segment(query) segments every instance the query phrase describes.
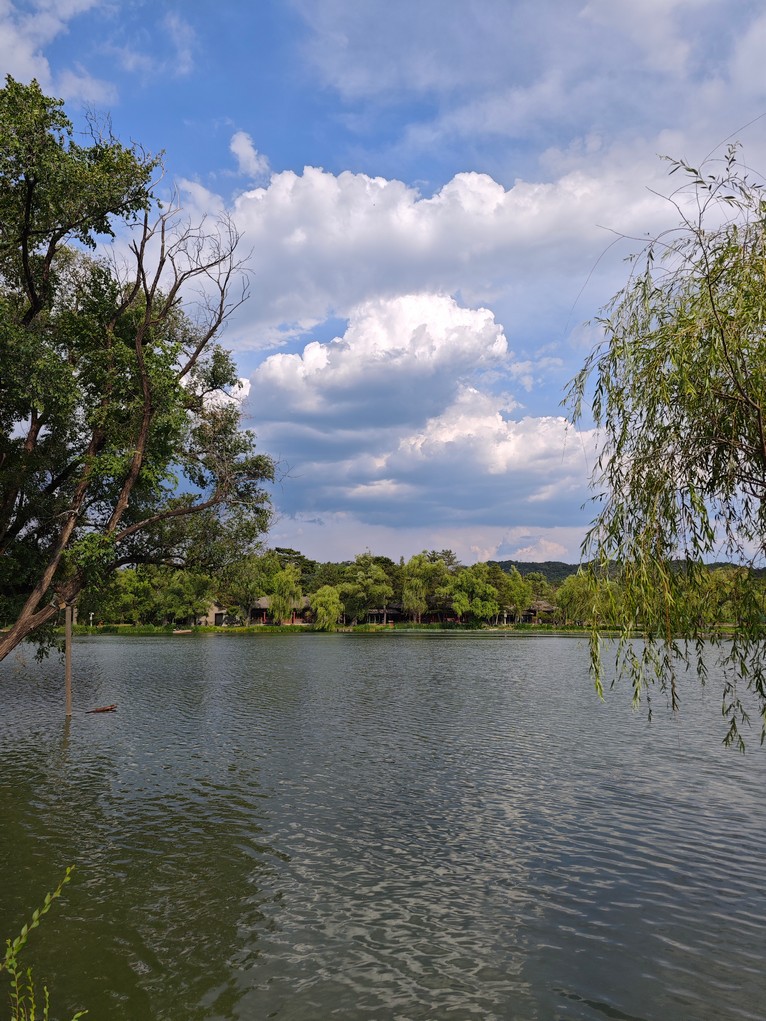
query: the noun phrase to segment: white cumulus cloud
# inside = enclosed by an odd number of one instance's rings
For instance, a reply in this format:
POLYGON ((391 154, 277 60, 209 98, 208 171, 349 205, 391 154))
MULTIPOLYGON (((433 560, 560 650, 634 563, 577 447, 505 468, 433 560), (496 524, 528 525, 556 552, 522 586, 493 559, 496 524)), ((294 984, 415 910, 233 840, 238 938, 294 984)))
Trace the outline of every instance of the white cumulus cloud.
POLYGON ((409 422, 421 423, 450 400, 460 379, 472 376, 479 370, 505 364, 508 352, 505 335, 488 308, 464 309, 449 295, 422 293, 366 301, 352 310, 345 334, 327 343, 312 341, 300 353, 271 355, 262 362, 253 376, 252 405, 260 422, 275 419, 283 422, 363 429, 371 425, 397 427, 409 422))
POLYGON ((577 434, 562 417, 520 415, 516 399, 498 386, 512 379, 514 362, 502 330, 487 309, 466 309, 446 295, 418 294, 363 303, 353 311, 344 335, 326 343, 310 341, 300 353, 270 355, 253 374, 248 406, 263 446, 285 459, 290 476, 280 495, 280 507, 287 515, 317 522, 342 513, 385 530, 401 519, 404 504, 415 520, 428 521, 431 529, 472 526, 481 530, 539 527, 552 527, 563 506, 586 499, 587 454, 593 443, 590 433, 577 434))
MULTIPOLYGON (((332 315, 347 317, 351 309, 368 300, 422 291, 459 295, 466 304, 504 305, 503 318, 517 306, 539 323, 540 313, 562 303, 571 304, 600 254, 613 238, 600 224, 628 234, 660 222, 665 211, 661 199, 626 182, 623 167, 604 167, 596 176, 573 170, 552 183, 517 182, 507 189, 484 173, 459 173, 429 198, 404 182, 346 172, 337 175, 307 166, 301 175, 290 171, 273 174, 268 185, 238 195, 231 212, 251 251, 253 300, 244 309, 235 329, 238 349, 262 347, 280 324, 305 331, 332 315), (569 294, 550 287, 560 276, 569 294)), ((221 201, 209 194, 209 205, 221 201)))

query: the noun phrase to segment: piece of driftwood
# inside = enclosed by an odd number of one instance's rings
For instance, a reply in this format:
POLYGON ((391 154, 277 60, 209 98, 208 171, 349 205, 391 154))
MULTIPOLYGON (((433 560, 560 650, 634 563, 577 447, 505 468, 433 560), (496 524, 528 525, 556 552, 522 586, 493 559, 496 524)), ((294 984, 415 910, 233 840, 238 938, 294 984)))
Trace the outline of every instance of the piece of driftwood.
POLYGON ((116 704, 100 707, 85 711, 88 713, 100 713, 111 712, 116 710, 117 706, 116 704))

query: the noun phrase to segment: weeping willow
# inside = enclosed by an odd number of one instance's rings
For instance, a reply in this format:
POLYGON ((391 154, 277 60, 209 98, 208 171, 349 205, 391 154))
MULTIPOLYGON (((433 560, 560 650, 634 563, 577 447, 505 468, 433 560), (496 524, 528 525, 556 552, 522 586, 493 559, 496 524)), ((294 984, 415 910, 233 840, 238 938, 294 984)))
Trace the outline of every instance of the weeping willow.
MULTIPOLYGON (((619 604, 610 609, 620 634, 613 644, 616 676, 630 679, 636 705, 644 699, 652 712, 652 691, 659 688, 674 709, 679 707, 681 678, 690 668, 705 682, 713 645, 723 668, 722 711, 726 724, 724 742, 744 749, 743 726, 759 715, 761 743, 766 735, 766 624, 764 586, 758 574, 766 555, 766 203, 762 185, 743 169, 737 147, 730 147, 722 158, 697 169, 682 161, 669 161, 684 183, 668 198, 679 218, 675 227, 652 240, 632 260, 629 280, 598 317, 604 336, 570 384, 567 398, 575 423, 590 409, 602 442, 591 483, 597 513, 583 545, 583 557, 603 573, 620 574, 619 604), (711 561, 730 561, 741 568, 733 573, 726 619, 711 622, 705 604, 711 561)), ((598 692, 603 694, 605 642, 596 627, 591 635, 591 662, 598 692)))

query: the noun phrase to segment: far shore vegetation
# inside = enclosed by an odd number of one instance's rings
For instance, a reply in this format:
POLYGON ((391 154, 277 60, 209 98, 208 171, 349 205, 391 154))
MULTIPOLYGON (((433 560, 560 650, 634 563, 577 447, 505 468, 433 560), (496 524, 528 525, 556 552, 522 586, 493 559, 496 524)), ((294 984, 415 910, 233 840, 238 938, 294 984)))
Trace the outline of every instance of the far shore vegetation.
MULTIPOLYGON (((290 548, 277 548, 243 558, 219 574, 145 564, 117 571, 106 584, 82 592, 75 633, 162 634, 188 630, 225 632, 231 634, 313 631, 437 630, 503 628, 546 630, 574 630, 596 626, 602 631, 621 626, 623 573, 617 564, 604 569, 553 562, 529 563, 506 561, 461 565, 452 550, 426 551, 399 562, 366 552, 347 562, 317 562, 290 548)), ((707 584, 702 599, 695 586, 696 616, 702 628, 723 633, 736 625, 738 581, 743 568, 728 564, 711 564, 706 571, 707 584)), ((766 600, 766 577, 757 579, 766 600)))

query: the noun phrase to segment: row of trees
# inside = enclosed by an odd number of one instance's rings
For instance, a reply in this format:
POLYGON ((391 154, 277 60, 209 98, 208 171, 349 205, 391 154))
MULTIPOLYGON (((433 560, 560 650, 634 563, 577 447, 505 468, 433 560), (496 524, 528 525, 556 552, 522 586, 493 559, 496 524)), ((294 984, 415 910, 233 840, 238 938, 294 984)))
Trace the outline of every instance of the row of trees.
MULTIPOLYGON (((329 630, 342 620, 352 623, 365 623, 373 612, 385 622, 391 610, 419 624, 426 616, 431 619, 497 623, 516 619, 526 611, 536 594, 534 583, 523 579, 515 568, 508 573, 495 564, 460 565, 451 550, 424 552, 400 563, 367 552, 346 563, 317 563, 292 550, 279 549, 240 558, 215 574, 145 566, 118 572, 106 587, 99 586, 82 594, 80 615, 93 613, 98 621, 130 623, 179 623, 201 617, 214 601, 225 609, 227 621, 248 621, 261 598, 268 597, 270 619, 286 621, 307 596, 315 625, 329 630)), ((543 576, 539 576, 538 594, 548 587, 543 576)))
MULTIPOLYGON (((118 572, 107 587, 84 593, 80 611, 106 623, 187 624, 205 615, 213 602, 224 608, 227 623, 248 622, 262 597, 268 597, 268 617, 275 622, 289 620, 294 610, 308 602, 308 619, 320 630, 333 630, 340 622, 359 623, 407 618, 411 623, 446 621, 485 625, 507 624, 530 618, 560 624, 594 624, 601 628, 620 628, 630 596, 630 580, 622 570, 597 571, 595 566, 574 571, 556 587, 538 570, 523 577, 515 567, 506 570, 494 562, 462 566, 451 551, 424 551, 405 562, 365 553, 346 563, 317 563, 290 549, 277 549, 244 558, 215 576, 206 573, 145 566, 118 572)), ((704 586, 692 583, 679 563, 675 570, 677 600, 689 620, 708 632, 731 630, 740 620, 753 580, 746 569, 722 566, 706 570, 704 586)), ((766 582, 756 579, 762 611, 766 610, 766 582)), ((661 593, 653 593, 654 602, 661 604, 661 593)))

